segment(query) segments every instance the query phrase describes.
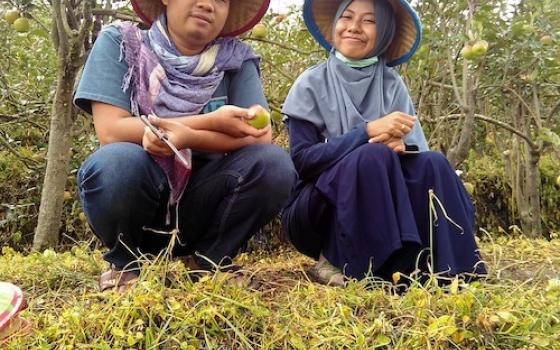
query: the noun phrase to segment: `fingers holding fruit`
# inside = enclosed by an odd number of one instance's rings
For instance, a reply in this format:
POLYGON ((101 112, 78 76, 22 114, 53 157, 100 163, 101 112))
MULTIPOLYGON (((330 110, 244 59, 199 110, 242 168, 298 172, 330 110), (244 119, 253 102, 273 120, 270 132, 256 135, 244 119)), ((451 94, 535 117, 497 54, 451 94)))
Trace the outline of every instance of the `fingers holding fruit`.
POLYGON ((248 109, 234 106, 227 105, 220 108, 217 112, 218 117, 215 130, 234 137, 239 138, 250 136, 258 138, 267 133, 265 127, 270 124, 270 115, 264 108, 258 105, 253 106, 248 109))
POLYGON ((250 107, 248 113, 247 123, 257 129, 263 129, 268 126, 269 126, 271 121, 270 114, 266 109, 259 105, 255 105, 250 107))

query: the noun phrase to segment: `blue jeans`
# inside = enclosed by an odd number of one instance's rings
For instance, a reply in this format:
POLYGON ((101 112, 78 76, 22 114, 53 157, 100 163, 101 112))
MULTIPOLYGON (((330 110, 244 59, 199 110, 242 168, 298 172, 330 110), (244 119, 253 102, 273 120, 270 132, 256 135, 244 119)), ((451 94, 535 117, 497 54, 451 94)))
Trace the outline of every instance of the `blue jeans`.
MULTIPOLYGON (((274 217, 284 205, 289 197, 298 175, 287 152, 274 145, 251 145, 213 160, 203 161, 195 157, 193 161, 193 171, 177 210, 181 245, 177 245, 173 253, 178 256, 198 253, 216 264, 226 264, 251 237, 257 231, 274 217)), ((157 254, 168 245, 170 236, 153 232, 145 228, 170 231, 175 225, 166 225, 166 215, 168 211, 169 186, 163 171, 140 145, 129 143, 115 143, 101 147, 84 162, 78 172, 78 182, 80 197, 84 212, 94 232, 109 250, 103 258, 117 269, 136 268, 139 254, 157 254)), ((213 264, 203 259, 197 259, 202 268, 211 269, 213 264)), ((173 215, 171 222, 175 223, 174 210, 170 210, 173 215)))

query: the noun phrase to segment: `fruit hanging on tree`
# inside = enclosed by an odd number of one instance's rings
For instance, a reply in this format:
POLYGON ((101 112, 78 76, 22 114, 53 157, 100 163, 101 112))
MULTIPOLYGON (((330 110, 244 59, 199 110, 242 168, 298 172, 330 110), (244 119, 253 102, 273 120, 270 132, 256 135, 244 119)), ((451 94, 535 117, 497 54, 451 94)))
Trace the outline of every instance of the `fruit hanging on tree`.
POLYGON ((24 33, 29 31, 30 27, 29 21, 25 17, 21 17, 21 18, 16 19, 13 24, 14 27, 16 31, 20 33, 24 33))
POLYGON ((19 12, 18 11, 14 9, 15 10, 10 10, 6 11, 4 15, 4 19, 10 24, 13 24, 20 16, 19 12))
POLYGON ((257 39, 262 39, 266 38, 267 34, 267 29, 265 25, 261 23, 260 23, 256 25, 255 26, 252 30, 252 36, 257 39))

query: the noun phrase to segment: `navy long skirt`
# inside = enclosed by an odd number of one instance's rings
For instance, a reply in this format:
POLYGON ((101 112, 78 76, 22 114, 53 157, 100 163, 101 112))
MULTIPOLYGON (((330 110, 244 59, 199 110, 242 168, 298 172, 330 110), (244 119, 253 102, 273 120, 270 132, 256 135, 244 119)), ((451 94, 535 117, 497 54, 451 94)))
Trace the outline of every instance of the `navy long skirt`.
POLYGON ((300 184, 299 191, 288 207, 284 209, 282 220, 289 239, 299 251, 314 258, 322 253, 330 263, 343 270, 346 276, 360 279, 370 274, 387 277, 381 270, 402 271, 406 266, 415 264, 420 253, 423 270, 431 266, 432 271, 447 276, 467 273, 486 274, 485 267, 481 260, 473 235, 474 209, 463 185, 443 154, 435 152, 425 152, 413 155, 398 155, 383 144, 367 144, 357 148, 319 176, 316 182, 300 184), (430 235, 430 189, 440 202, 432 197, 433 209, 432 235, 430 235))

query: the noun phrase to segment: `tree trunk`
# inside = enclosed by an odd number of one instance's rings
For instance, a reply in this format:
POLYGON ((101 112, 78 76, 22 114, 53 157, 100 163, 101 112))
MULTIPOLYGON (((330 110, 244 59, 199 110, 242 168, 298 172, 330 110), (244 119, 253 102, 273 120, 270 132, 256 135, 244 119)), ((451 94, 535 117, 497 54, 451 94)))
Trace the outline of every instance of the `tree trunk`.
POLYGON ((47 166, 42 191, 38 222, 34 238, 33 247, 36 251, 58 244, 64 198, 64 192, 71 155, 72 136, 71 131, 74 119, 74 109, 72 101, 74 85, 79 71, 84 61, 84 41, 91 29, 92 21, 91 10, 95 4, 93 0, 82 1, 82 10, 79 14, 74 7, 71 8, 67 6, 78 6, 59 0, 52 0, 53 16, 53 43, 57 51, 57 87, 52 109, 47 157, 47 166))
POLYGON ((472 142, 475 124, 475 93, 473 89, 474 79, 470 76, 465 79, 467 79, 465 91, 465 105, 463 108, 465 115, 464 121, 461 127, 458 143, 450 149, 447 156, 453 167, 456 168, 467 158, 472 142))
POLYGON ((527 154, 525 166, 526 166, 526 178, 525 184, 526 188, 525 193, 527 199, 529 211, 525 221, 523 224, 523 230, 526 236, 533 238, 538 238, 542 236, 541 215, 541 209, 539 192, 540 186, 540 172, 538 166, 539 158, 539 152, 531 149, 527 144, 525 148, 527 154))
POLYGON ((47 156, 47 166, 43 185, 37 229, 34 237, 33 248, 37 250, 55 246, 58 242, 64 198, 64 190, 67 178, 69 161, 71 156, 70 152, 72 142, 71 131, 74 111, 72 101, 73 89, 77 73, 73 64, 68 64, 66 58, 59 58, 60 62, 57 77, 57 88, 53 104, 47 156))

